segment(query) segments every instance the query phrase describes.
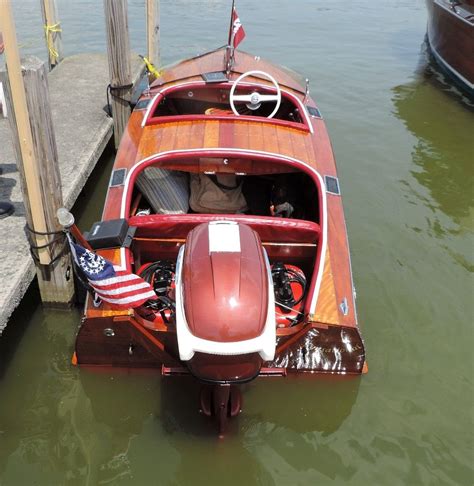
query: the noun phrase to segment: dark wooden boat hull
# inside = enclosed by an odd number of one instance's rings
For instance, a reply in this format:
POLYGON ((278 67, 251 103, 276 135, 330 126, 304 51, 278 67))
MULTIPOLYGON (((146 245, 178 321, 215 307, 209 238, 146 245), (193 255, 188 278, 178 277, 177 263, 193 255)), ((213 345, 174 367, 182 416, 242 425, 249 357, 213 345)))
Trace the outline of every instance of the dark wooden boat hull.
POLYGON ((166 309, 145 307, 114 309, 112 300, 104 300, 96 306, 89 295, 77 337, 73 362, 81 366, 139 368, 159 368, 164 376, 192 375, 202 383, 199 408, 204 415, 215 416, 222 434, 228 419, 241 411, 240 385, 259 376, 285 376, 292 373, 356 375, 367 372, 364 345, 358 327, 348 241, 335 161, 326 127, 318 109, 303 86, 286 71, 249 54, 236 51, 234 68, 223 81, 213 85, 203 79, 203 75, 221 72, 225 53, 222 49, 173 65, 142 95, 129 120, 118 151, 103 213, 103 221, 123 221, 134 228, 131 245, 118 246, 119 241, 105 239, 96 248, 98 253, 114 265, 137 273, 163 261, 176 262, 166 289, 173 304, 166 309), (138 176, 149 167, 200 174, 226 174, 255 177, 283 174, 288 181, 296 174, 295 191, 306 196, 297 206, 305 207, 304 217, 280 217, 273 213, 274 203, 267 199, 267 211, 230 212, 195 210, 188 199, 191 212, 168 214, 158 209, 141 215, 136 211, 143 195, 135 186, 138 176), (277 79, 290 112, 280 118, 230 113, 226 104, 244 72, 264 94, 270 88, 262 76, 277 79), (290 300, 283 300, 280 269, 293 267, 292 282, 301 293, 300 299, 293 294, 290 300), (218 222, 222 231, 210 231, 218 222), (277 319, 277 307, 285 308, 277 319), (121 183, 113 176, 122 173, 121 183), (228 245, 222 250, 219 238, 228 245), (275 291, 282 299, 276 302, 275 291))
POLYGON ((464 91, 474 98, 474 0, 466 0, 453 4, 447 0, 427 0, 428 16, 427 34, 430 50, 439 67, 464 91))
MULTIPOLYGON (((143 326, 143 320, 137 315, 124 315, 105 318, 88 318, 80 327, 76 342, 75 362, 85 366, 114 366, 122 368, 160 368, 165 375, 186 374, 190 372, 180 363, 177 346, 176 333, 168 329, 150 331, 143 326), (113 338, 106 338, 108 329, 113 330, 113 338)), ((266 362, 260 376, 283 376, 289 373, 359 374, 364 371, 365 359, 365 349, 360 333, 354 328, 313 323, 308 326, 302 324, 284 334, 279 334, 275 360, 266 362)))

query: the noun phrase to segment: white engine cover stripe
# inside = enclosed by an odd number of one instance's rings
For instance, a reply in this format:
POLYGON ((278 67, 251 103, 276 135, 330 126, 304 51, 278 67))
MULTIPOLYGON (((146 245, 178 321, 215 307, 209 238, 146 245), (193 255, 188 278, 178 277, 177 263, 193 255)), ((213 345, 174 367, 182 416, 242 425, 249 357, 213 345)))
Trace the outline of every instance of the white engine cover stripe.
POLYGON ((239 225, 235 222, 217 221, 209 223, 208 227, 209 237, 209 252, 236 252, 240 253, 241 251, 239 225))

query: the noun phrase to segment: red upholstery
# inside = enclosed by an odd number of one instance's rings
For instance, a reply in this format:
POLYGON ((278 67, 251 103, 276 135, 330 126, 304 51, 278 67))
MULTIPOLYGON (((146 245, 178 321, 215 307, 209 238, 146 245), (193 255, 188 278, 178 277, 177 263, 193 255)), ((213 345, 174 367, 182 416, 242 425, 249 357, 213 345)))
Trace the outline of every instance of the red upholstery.
POLYGON ((219 220, 233 220, 248 225, 258 233, 262 241, 266 242, 289 243, 317 243, 320 232, 320 226, 316 223, 310 221, 238 214, 227 215, 213 214, 186 214, 182 215, 164 215, 134 216, 129 219, 129 225, 137 227, 136 237, 162 238, 186 238, 189 231, 199 224, 219 220))

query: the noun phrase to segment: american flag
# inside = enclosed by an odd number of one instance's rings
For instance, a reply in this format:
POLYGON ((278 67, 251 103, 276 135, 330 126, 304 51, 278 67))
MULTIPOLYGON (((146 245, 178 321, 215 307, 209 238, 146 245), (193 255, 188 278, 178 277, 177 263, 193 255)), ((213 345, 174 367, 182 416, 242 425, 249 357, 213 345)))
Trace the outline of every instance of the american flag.
POLYGON ((101 300, 119 308, 132 308, 139 307, 148 300, 158 299, 151 285, 140 277, 120 267, 113 265, 110 261, 72 241, 69 236, 69 242, 74 260, 77 265, 82 271, 86 277, 90 285, 101 300))
POLYGON ((245 37, 246 34, 242 25, 239 17, 234 6, 232 9, 232 17, 231 28, 229 34, 229 45, 235 49, 242 41, 245 37))

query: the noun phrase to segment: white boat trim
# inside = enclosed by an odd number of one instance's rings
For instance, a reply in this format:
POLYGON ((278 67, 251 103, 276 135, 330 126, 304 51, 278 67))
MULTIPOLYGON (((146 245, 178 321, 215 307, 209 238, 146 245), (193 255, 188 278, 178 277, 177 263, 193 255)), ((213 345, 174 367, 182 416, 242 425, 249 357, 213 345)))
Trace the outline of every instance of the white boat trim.
MULTIPOLYGON (((194 149, 172 150, 154 154, 139 161, 128 171, 122 196, 120 218, 126 218, 126 205, 128 194, 130 187, 130 180, 132 176, 137 170, 141 166, 152 160, 157 160, 171 156, 170 155, 177 154, 214 152, 218 153, 223 152, 234 155, 244 154, 251 155, 257 155, 265 157, 274 158, 284 161, 289 161, 303 165, 315 175, 319 181, 321 194, 322 206, 322 220, 320 225, 322 230, 321 245, 321 253, 318 272, 314 292, 311 301, 309 313, 314 315, 316 307, 324 269, 327 244, 327 229, 328 225, 327 206, 327 197, 325 184, 323 178, 320 173, 303 161, 298 159, 280 154, 269 152, 246 149, 242 149, 219 147, 221 148, 208 148, 194 149)), ((122 263, 121 267, 125 267, 125 252, 121 253, 122 263)))
POLYGON ((185 361, 191 360, 195 352, 199 352, 214 355, 228 356, 255 353, 259 353, 263 361, 271 361, 275 358, 276 344, 276 322, 275 305, 270 265, 265 251, 265 261, 267 269, 268 287, 268 306, 266 319, 264 329, 261 335, 249 340, 229 342, 218 342, 200 338, 194 335, 189 328, 185 314, 182 277, 182 267, 184 256, 185 245, 182 245, 179 251, 176 267, 175 281, 176 287, 176 328, 178 347, 180 360, 185 361))

